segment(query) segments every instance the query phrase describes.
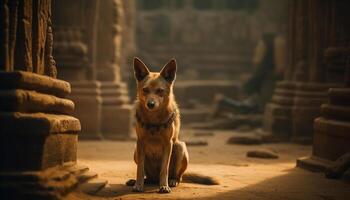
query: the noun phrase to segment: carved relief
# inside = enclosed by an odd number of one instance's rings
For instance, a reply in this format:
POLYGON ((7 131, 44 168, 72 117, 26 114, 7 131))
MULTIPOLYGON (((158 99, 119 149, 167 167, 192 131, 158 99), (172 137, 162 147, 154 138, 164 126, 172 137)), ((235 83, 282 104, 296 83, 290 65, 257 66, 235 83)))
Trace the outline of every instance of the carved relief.
POLYGON ((40 74, 44 74, 55 77, 54 60, 52 56, 52 34, 50 16, 51 18, 51 0, 35 1, 22 1, 14 0, 12 1, 3 1, 1 5, 2 16, 1 21, 1 44, 3 45, 1 49, 1 68, 6 71, 20 70, 34 72, 40 74), (45 72, 45 67, 50 68, 51 72, 45 72))

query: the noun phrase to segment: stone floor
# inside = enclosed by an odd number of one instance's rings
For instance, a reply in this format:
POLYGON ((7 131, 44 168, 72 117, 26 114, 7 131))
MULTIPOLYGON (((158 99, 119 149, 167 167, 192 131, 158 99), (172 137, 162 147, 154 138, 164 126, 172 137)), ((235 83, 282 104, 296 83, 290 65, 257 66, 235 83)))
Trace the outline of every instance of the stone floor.
POLYGON ((339 180, 327 180, 322 173, 315 173, 294 167, 296 158, 309 155, 312 147, 294 144, 274 144, 252 145, 247 146, 226 144, 227 139, 232 135, 247 134, 229 131, 214 131, 214 136, 194 136, 192 130, 183 130, 183 140, 199 139, 208 141, 208 146, 189 146, 190 164, 188 171, 197 172, 214 177, 219 180, 220 185, 209 186, 187 183, 182 183, 169 194, 158 194, 156 186, 145 186, 145 193, 137 193, 131 192, 131 188, 124 185, 125 181, 135 177, 136 166, 132 160, 135 141, 80 141, 78 149, 79 164, 88 165, 92 171, 99 173, 99 178, 108 180, 108 185, 97 192, 89 194, 78 191, 70 194, 66 199, 182 199, 275 199, 340 200, 350 199, 350 184, 339 180), (267 149, 275 152, 279 155, 279 159, 262 159, 246 157, 246 151, 256 149, 267 149))

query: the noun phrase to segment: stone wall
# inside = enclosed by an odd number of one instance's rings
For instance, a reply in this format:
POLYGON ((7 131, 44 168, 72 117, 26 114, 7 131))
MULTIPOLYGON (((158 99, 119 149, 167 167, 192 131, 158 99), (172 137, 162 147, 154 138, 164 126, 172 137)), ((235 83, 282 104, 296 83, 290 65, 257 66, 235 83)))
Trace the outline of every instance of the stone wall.
POLYGON ((286 1, 272 1, 274 0, 263 1, 256 0, 244 1, 204 0, 206 1, 190 0, 177 1, 173 0, 161 0, 149 2, 144 0, 139 0, 138 2, 136 35, 138 48, 138 55, 152 66, 161 67, 169 58, 176 57, 180 66, 178 80, 209 79, 215 80, 230 79, 241 80, 243 75, 248 75, 251 71, 251 60, 254 46, 260 38, 260 35, 265 32, 282 32, 285 17, 286 1))
MULTIPOLYGON (((177 59, 178 66, 177 79, 175 86, 175 93, 185 119, 193 118, 191 113, 201 113, 198 119, 206 118, 211 112, 210 106, 213 102, 213 97, 217 92, 236 99, 242 96, 240 90, 241 84, 250 77, 254 69, 252 64, 254 49, 263 33, 285 33, 287 1, 283 0, 250 0, 246 1, 236 0, 158 0, 151 1, 138 0, 136 14, 136 35, 137 55, 154 71, 160 70, 163 64, 173 57, 177 59)), ((133 91, 132 85, 136 82, 131 79, 130 84, 133 91)), ((189 122, 184 119, 184 123, 189 122)))
MULTIPOLYGON (((315 0, 309 0, 308 2, 310 17, 310 29, 314 34, 310 43, 313 47, 310 55, 312 58, 310 63, 312 74, 309 78, 314 81, 318 81, 334 83, 338 83, 338 86, 331 87, 326 94, 326 100, 319 108, 320 112, 319 116, 313 121, 313 131, 309 134, 313 133, 313 149, 312 156, 305 158, 298 159, 297 164, 298 166, 313 170, 322 171, 327 170, 330 177, 337 178, 341 177, 347 168, 344 164, 350 161, 344 159, 344 155, 348 155, 350 151, 350 108, 350 81, 350 40, 349 36, 350 32, 350 15, 348 11, 350 4, 348 1, 333 1, 329 0, 320 2, 315 0), (345 168, 342 170, 338 169, 345 168)), ((348 175, 350 170, 348 169, 348 175)))
POLYGON ((330 87, 340 86, 344 84, 346 66, 337 64, 327 64, 338 62, 328 61, 327 52, 332 51, 332 40, 334 40, 334 34, 331 34, 335 28, 329 15, 330 11, 329 2, 325 3, 317 3, 313 1, 294 0, 289 2, 289 23, 288 40, 289 58, 284 80, 278 83, 273 97, 271 103, 266 106, 264 126, 265 130, 273 134, 277 137, 302 142, 310 142, 312 138, 313 128, 313 120, 320 115, 320 105, 327 102, 327 92, 330 87))
POLYGON ((88 168, 77 166, 77 147, 78 133, 81 129, 79 120, 71 116, 74 111, 74 103, 65 97, 71 93, 71 88, 68 82, 56 79, 57 72, 55 60, 52 55, 53 45, 53 36, 51 16, 51 9, 52 5, 50 0, 36 1, 14 1, 1 1, 0 6, 1 15, 0 22, 0 120, 0 146, 1 156, 0 179, 0 196, 4 199, 59 199, 77 186, 77 185, 92 177, 86 174, 88 168))
POLYGON ((122 58, 128 52, 123 52, 122 46, 123 36, 123 29, 125 22, 123 0, 108 0, 104 1, 86 0, 82 0, 70 2, 60 0, 55 2, 53 19, 55 22, 55 34, 56 40, 54 53, 61 69, 59 73, 59 77, 70 81, 72 85, 72 94, 68 97, 76 102, 76 110, 74 114, 82 121, 82 133, 81 138, 90 139, 100 139, 104 137, 111 137, 115 138, 124 137, 129 137, 132 132, 131 123, 131 109, 126 84, 122 82, 121 69, 121 64, 125 62, 122 58))

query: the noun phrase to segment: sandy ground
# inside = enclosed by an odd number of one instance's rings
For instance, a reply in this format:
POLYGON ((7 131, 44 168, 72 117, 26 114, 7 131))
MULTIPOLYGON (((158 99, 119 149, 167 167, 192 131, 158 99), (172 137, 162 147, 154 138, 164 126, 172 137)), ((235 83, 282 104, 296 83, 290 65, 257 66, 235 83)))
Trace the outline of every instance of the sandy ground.
POLYGON ((192 136, 193 130, 182 130, 186 134, 182 139, 203 139, 209 142, 209 146, 192 146, 188 147, 190 155, 190 164, 188 171, 200 173, 214 177, 219 180, 220 185, 209 186, 189 183, 182 183, 169 194, 159 194, 157 186, 145 186, 145 193, 133 193, 130 187, 123 185, 128 179, 135 178, 136 166, 133 161, 133 152, 135 145, 135 141, 79 141, 78 152, 79 164, 86 165, 93 171, 98 173, 100 178, 108 180, 108 185, 95 194, 85 194, 80 191, 70 194, 67 199, 190 199, 273 199, 342 200, 350 199, 350 184, 339 180, 327 180, 322 173, 315 173, 294 167, 296 158, 307 156, 311 153, 311 146, 292 144, 270 144, 243 146, 225 144, 230 136, 243 133, 216 131, 214 136, 204 136, 198 137, 192 136), (268 149, 279 153, 279 159, 262 159, 246 157, 246 151, 256 149, 268 149))

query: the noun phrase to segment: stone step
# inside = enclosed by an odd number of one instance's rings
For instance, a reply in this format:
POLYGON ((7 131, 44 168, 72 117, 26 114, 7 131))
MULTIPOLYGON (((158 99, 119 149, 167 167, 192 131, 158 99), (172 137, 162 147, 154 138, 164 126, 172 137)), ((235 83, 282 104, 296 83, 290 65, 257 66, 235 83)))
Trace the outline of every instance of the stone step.
POLYGON ((56 113, 67 114, 72 114, 74 109, 74 104, 71 100, 57 97, 56 96, 40 93, 33 90, 12 89, 10 90, 0 90, 0 111, 7 111, 32 112, 56 113))
POLYGON ((108 183, 108 181, 103 179, 95 178, 94 178, 85 183, 81 184, 79 187, 80 190, 85 193, 88 194, 92 195, 95 194, 105 187, 108 183))
POLYGON ((336 119, 345 121, 349 121, 350 117, 350 106, 340 106, 328 104, 323 104, 321 107, 321 109, 322 115, 328 118, 336 119))
POLYGON ((350 105, 350 89, 348 88, 331 88, 329 91, 330 103, 336 105, 350 105))
POLYGON ((97 178, 98 175, 96 175, 98 174, 91 171, 86 171, 82 173, 78 175, 77 174, 77 178, 80 183, 83 183, 95 178, 97 178))
POLYGON ((12 72, 0 72, 0 89, 22 89, 33 90, 37 91, 41 93, 54 95, 60 97, 65 97, 71 92, 71 88, 68 82, 56 79, 46 76, 40 75, 33 73, 21 71, 16 71, 12 72))
POLYGON ((0 112, 0 121, 7 126, 0 126, 0 134, 9 134, 7 133, 15 134, 19 134, 24 133, 27 135, 31 134, 36 135, 46 135, 54 133, 77 133, 81 128, 80 123, 78 119, 68 115, 62 115, 39 113, 33 113, 11 112, 0 112))

